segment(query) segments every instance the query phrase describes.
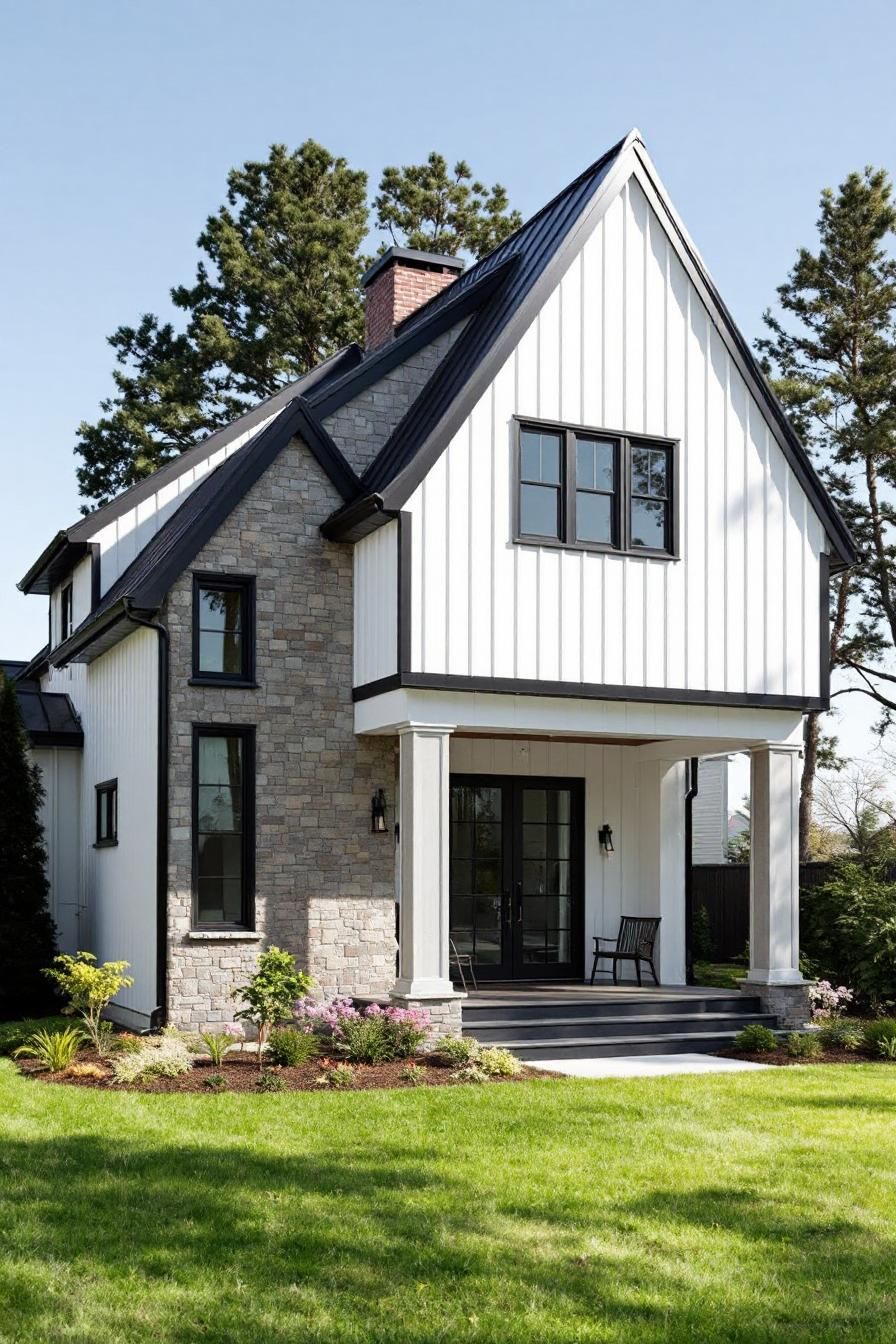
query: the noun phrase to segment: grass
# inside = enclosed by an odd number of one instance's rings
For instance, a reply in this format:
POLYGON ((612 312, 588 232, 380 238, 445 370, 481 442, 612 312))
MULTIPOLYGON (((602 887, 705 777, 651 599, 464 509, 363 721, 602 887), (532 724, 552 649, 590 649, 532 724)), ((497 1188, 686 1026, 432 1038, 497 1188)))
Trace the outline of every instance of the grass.
POLYGON ((434 1344, 438 1342, 711 1341, 891 1341, 896 1300, 896 1105, 892 1069, 881 1065, 773 1070, 740 1075, 595 1082, 564 1080, 475 1088, 260 1096, 115 1094, 24 1080, 0 1060, 0 1339, 5 1344, 182 1344, 198 1340, 277 1344, 434 1344))
POLYGON ((743 964, 696 962, 694 968, 694 981, 697 986, 712 988, 739 990, 746 973, 746 968, 743 964))

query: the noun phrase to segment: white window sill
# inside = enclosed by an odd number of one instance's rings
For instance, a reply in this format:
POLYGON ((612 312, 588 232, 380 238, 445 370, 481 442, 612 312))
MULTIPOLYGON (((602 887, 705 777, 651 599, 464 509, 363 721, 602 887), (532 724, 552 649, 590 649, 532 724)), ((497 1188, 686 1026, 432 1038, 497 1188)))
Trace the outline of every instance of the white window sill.
POLYGON ((249 930, 223 930, 191 930, 186 934, 187 941, 202 942, 218 942, 222 941, 237 942, 260 942, 264 936, 261 932, 249 930))

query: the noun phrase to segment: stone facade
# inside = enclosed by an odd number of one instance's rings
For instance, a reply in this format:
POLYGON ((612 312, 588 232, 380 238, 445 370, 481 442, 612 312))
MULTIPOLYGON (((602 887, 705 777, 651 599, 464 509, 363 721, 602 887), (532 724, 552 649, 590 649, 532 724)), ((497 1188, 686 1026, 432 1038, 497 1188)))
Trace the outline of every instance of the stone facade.
POLYGON ((429 1048, 433 1047, 438 1040, 446 1036, 460 1036, 462 1026, 462 1005, 467 996, 461 992, 438 1000, 433 998, 419 999, 398 994, 390 995, 391 1001, 396 1007, 425 1010, 429 1015, 433 1025, 433 1030, 429 1048))
POLYGON ((362 474, 379 451, 463 329, 465 322, 461 321, 341 407, 324 421, 324 426, 357 473, 362 474))
POLYGON ((395 836, 370 834, 370 801, 377 789, 384 788, 390 808, 395 804, 396 747, 390 739, 356 737, 353 730, 352 677, 352 549, 322 540, 318 526, 342 501, 314 458, 300 441, 295 439, 241 501, 170 591, 162 616, 171 634, 170 691, 169 1018, 180 1026, 197 1028, 231 1019, 236 1006, 230 992, 254 967, 260 946, 275 944, 288 948, 327 992, 383 994, 395 977, 395 836), (195 932, 192 927, 192 726, 198 722, 256 726, 256 837, 255 930, 248 933, 195 932), (192 571, 256 576, 256 689, 191 685, 192 571))
POLYGON ((742 993, 759 997, 763 1012, 776 1015, 780 1029, 796 1030, 805 1026, 811 1020, 811 1011, 808 994, 809 987, 808 983, 788 984, 770 984, 750 981, 748 977, 742 984, 742 993))

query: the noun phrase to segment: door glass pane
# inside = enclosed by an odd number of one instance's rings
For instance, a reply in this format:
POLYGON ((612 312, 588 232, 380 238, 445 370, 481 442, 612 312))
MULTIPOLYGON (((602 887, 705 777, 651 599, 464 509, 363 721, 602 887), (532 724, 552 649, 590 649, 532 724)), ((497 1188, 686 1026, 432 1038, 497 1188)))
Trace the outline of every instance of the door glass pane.
POLYGON ((522 813, 524 822, 543 822, 547 820, 547 791, 543 789, 527 788, 523 791, 523 800, 522 813))
POLYGON ((474 851, 477 858, 494 858, 500 855, 501 849, 501 826, 493 824, 476 822, 475 826, 474 839, 474 851))
POLYGON ((477 821, 486 822, 500 822, 502 813, 501 805, 502 793, 500 788, 485 786, 477 786, 473 791, 474 814, 477 821))
POLYGON ((523 789, 521 839, 521 873, 523 890, 522 960, 527 967, 567 964, 571 957, 570 931, 572 918, 571 873, 571 840, 572 794, 570 789, 568 788, 523 789))
POLYGON ((450 918, 451 936, 459 951, 470 951, 477 965, 498 966, 502 959, 503 869, 502 790, 499 786, 452 783, 450 801, 450 918))
POLYGON ((501 885, 500 874, 500 861, 476 861, 474 876, 474 890, 476 894, 496 896, 500 894, 501 885))
POLYGON ((546 486, 523 484, 521 488, 520 503, 520 529, 522 534, 555 538, 559 536, 559 490, 552 486, 546 486))

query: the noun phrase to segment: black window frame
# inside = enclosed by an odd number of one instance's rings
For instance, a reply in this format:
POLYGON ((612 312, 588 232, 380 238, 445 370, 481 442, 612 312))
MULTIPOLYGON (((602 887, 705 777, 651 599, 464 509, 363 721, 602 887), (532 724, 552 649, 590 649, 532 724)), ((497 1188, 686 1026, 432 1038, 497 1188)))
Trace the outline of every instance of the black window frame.
POLYGON ((191 846, 192 850, 191 905, 191 928, 196 931, 233 930, 254 931, 255 923, 256 813, 256 728, 254 724, 192 723, 191 784, 191 846), (241 814, 243 821, 242 834, 241 897, 241 921, 199 921, 199 743, 203 737, 235 737, 241 737, 243 744, 241 814))
POLYGON ((64 642, 73 632, 74 627, 73 612, 73 581, 69 580, 60 590, 60 634, 59 643, 64 642))
POLYGON ((191 685, 242 687, 252 689, 257 688, 256 673, 256 580, 254 575, 197 572, 193 574, 192 623, 191 685), (200 668, 200 624, 201 604, 200 595, 203 590, 235 591, 241 594, 241 667, 238 673, 208 671, 200 668))
POLYGON ((118 777, 95 784, 95 836, 94 849, 118 846, 118 777), (111 821, 109 815, 109 805, 111 799, 111 821), (106 831, 106 823, 110 825, 106 831))
POLYGON ((619 430, 525 417, 514 417, 513 540, 515 544, 674 561, 679 558, 677 513, 679 490, 680 441, 660 435, 635 434, 619 430), (561 437, 560 535, 555 537, 523 532, 521 526, 522 433, 527 430, 538 433, 553 433, 561 437), (615 482, 613 522, 614 543, 580 540, 576 537, 576 447, 578 439, 612 441, 615 445, 615 482), (665 451, 668 460, 667 483, 666 545, 663 549, 632 544, 631 509, 633 497, 631 471, 633 448, 649 448, 665 451))

